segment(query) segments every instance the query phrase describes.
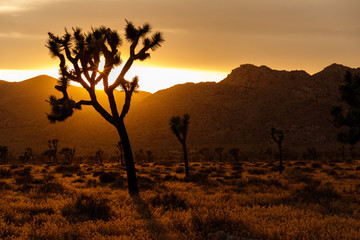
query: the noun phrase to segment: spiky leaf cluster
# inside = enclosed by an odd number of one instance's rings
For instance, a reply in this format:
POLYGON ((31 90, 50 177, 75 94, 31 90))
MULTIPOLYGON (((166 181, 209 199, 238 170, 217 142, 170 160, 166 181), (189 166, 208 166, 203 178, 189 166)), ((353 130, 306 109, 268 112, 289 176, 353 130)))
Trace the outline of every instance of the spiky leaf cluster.
POLYGON ((282 140, 283 142, 284 135, 283 131, 279 129, 277 129, 273 127, 271 129, 271 135, 273 139, 276 143, 281 144, 282 140))
POLYGON ((339 91, 341 95, 341 98, 347 106, 345 111, 341 106, 332 106, 331 113, 334 117, 334 126, 340 127, 344 126, 349 128, 347 132, 340 132, 337 137, 338 141, 349 144, 354 145, 360 140, 360 75, 354 75, 349 72, 348 71, 345 75, 343 84, 339 87, 339 91))
POLYGON ((63 98, 58 99, 57 97, 52 95, 51 97, 50 95, 48 102, 50 103, 51 109, 50 113, 46 113, 48 118, 51 123, 56 123, 54 122, 58 121, 60 122, 65 120, 73 114, 75 108, 76 109, 77 108, 75 100, 63 98))
POLYGON ((189 118, 190 118, 189 114, 184 114, 183 118, 182 118, 179 116, 173 116, 170 120, 169 124, 172 131, 176 136, 181 143, 185 142, 186 140, 189 122, 189 118))

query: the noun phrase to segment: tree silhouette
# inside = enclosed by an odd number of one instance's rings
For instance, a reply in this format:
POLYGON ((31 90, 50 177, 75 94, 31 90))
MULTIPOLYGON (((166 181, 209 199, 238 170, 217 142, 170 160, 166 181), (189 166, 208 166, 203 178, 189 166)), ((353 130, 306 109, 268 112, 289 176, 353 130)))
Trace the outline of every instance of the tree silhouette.
POLYGON ((80 109, 84 105, 92 106, 100 115, 117 129, 123 147, 128 181, 128 189, 130 194, 138 194, 138 187, 133 156, 129 139, 124 123, 124 119, 129 110, 132 95, 138 87, 138 77, 134 77, 131 82, 125 79, 125 75, 131 67, 134 61, 138 60, 142 61, 150 57, 149 50, 156 50, 164 40, 161 33, 157 32, 148 38, 148 34, 152 31, 150 25, 146 24, 137 27, 132 23, 126 20, 125 37, 130 44, 130 55, 113 84, 109 82, 109 75, 113 68, 120 65, 122 62, 119 51, 122 41, 117 31, 105 27, 95 28, 88 33, 84 33, 78 28, 73 28, 73 32, 71 35, 66 29, 64 35, 60 37, 50 33, 47 45, 52 55, 60 60, 60 69, 61 77, 59 83, 55 88, 63 94, 63 97, 59 99, 52 95, 48 101, 51 105, 51 111, 48 115, 49 122, 63 121, 72 115, 75 109, 80 109), (67 88, 69 81, 73 81, 79 83, 88 93, 90 99, 76 102, 68 97, 67 88), (107 95, 110 108, 110 112, 103 107, 98 101, 94 87, 102 82, 104 90, 107 95), (124 91, 125 100, 120 112, 118 106, 115 100, 114 91, 117 87, 124 91), (102 57, 105 62, 103 71, 99 69, 100 61, 102 57), (142 42, 140 49, 137 49, 140 41, 142 42))
POLYGON ((24 153, 19 156, 19 157, 22 162, 22 163, 26 163, 34 159, 34 154, 32 150, 32 148, 28 147, 27 147, 24 153))
POLYGON ((360 75, 354 75, 349 72, 348 71, 345 75, 343 84, 339 88, 341 99, 345 102, 346 106, 346 111, 343 111, 343 108, 340 106, 332 106, 331 113, 334 117, 334 126, 339 127, 339 128, 344 126, 349 128, 347 132, 339 132, 337 136, 338 141, 344 143, 348 143, 353 147, 360 139, 360 75))
POLYGON ((189 122, 189 118, 190 118, 188 114, 185 114, 182 119, 180 116, 173 116, 170 120, 169 124, 171 129, 177 138, 180 143, 181 143, 183 151, 185 170, 185 177, 189 179, 190 174, 189 173, 188 159, 188 155, 186 143, 187 134, 189 122))
POLYGON ((104 151, 100 149, 96 151, 95 156, 95 160, 101 165, 103 165, 104 155, 104 151))
POLYGON ((284 169, 282 159, 282 143, 284 136, 283 131, 279 129, 272 127, 271 130, 271 135, 273 140, 278 144, 279 150, 279 158, 280 162, 279 173, 282 174, 282 170, 284 169))
POLYGON ((75 149, 73 147, 73 149, 66 147, 64 148, 62 148, 59 153, 63 155, 64 155, 65 161, 68 164, 72 164, 75 153, 75 149))
POLYGON ((58 146, 58 141, 60 140, 56 139, 51 139, 53 140, 48 140, 48 145, 49 149, 48 149, 46 154, 49 156, 49 160, 51 160, 51 158, 53 158, 53 162, 57 163, 58 162, 57 158, 58 146))
POLYGON ((0 159, 2 160, 3 164, 6 164, 7 163, 8 147, 6 146, 0 146, 0 159))
POLYGON ((224 148, 222 147, 216 147, 214 151, 217 156, 218 161, 221 162, 223 161, 223 154, 224 148))
POLYGON ((239 155, 240 149, 238 148, 233 148, 229 150, 229 154, 233 156, 235 162, 238 162, 239 160, 239 155))

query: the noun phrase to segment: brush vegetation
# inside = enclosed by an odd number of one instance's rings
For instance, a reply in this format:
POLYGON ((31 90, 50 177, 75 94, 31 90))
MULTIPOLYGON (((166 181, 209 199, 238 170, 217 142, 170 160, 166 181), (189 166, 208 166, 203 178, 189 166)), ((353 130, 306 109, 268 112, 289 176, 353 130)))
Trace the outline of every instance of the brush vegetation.
POLYGON ((278 172, 278 161, 264 161, 251 160, 239 162, 192 162, 188 164, 192 172, 189 179, 184 177, 183 164, 170 163, 151 163, 136 165, 139 186, 142 190, 139 196, 128 195, 126 176, 126 171, 120 165, 106 162, 102 165, 89 163, 72 166, 61 166, 41 164, 23 165, 2 165, 0 169, 0 239, 227 239, 222 237, 241 239, 360 239, 360 207, 359 160, 350 161, 287 160, 285 169, 280 176, 278 172))

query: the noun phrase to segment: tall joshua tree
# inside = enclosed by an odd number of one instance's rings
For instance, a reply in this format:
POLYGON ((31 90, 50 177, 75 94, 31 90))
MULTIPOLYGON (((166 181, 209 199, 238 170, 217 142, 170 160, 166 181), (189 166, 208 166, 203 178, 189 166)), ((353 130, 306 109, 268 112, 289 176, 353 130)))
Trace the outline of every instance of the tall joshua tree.
POLYGON ((279 129, 272 127, 271 130, 271 135, 273 140, 278 144, 279 150, 279 161, 280 159, 279 173, 282 174, 283 167, 282 156, 282 143, 284 136, 283 131, 279 129))
POLYGON ((161 32, 156 32, 152 36, 148 36, 151 31, 150 25, 146 24, 137 27, 132 23, 126 20, 125 37, 130 44, 130 55, 125 63, 116 79, 113 83, 109 83, 109 75, 113 68, 119 66, 122 62, 119 51, 122 41, 117 31, 106 27, 94 28, 89 33, 84 33, 78 28, 73 28, 73 32, 69 33, 66 29, 64 35, 60 37, 50 33, 47 45, 52 56, 60 60, 60 69, 61 77, 59 83, 55 88, 63 94, 62 98, 58 99, 54 96, 50 97, 49 102, 52 108, 48 118, 52 123, 58 121, 63 121, 72 115, 75 109, 80 109, 84 105, 92 106, 102 117, 115 127, 119 135, 124 151, 128 183, 128 189, 130 194, 138 194, 138 187, 132 151, 128 135, 124 123, 124 119, 130 108, 130 104, 132 95, 138 87, 138 77, 134 77, 131 82, 125 79, 126 74, 136 60, 142 61, 150 57, 150 50, 156 50, 164 40, 161 32), (89 99, 84 99, 77 102, 68 97, 67 88, 69 81, 73 81, 79 83, 89 93, 89 99), (110 111, 106 110, 97 100, 95 88, 101 81, 108 98, 110 111), (114 91, 117 87, 124 91, 125 100, 120 111, 114 95, 114 91), (102 57, 105 63, 103 70, 99 69, 100 61, 102 57))
POLYGON ((187 134, 189 122, 189 114, 185 114, 182 119, 180 116, 173 116, 170 120, 169 124, 171 129, 175 135, 182 146, 184 158, 185 172, 185 177, 189 179, 190 173, 189 175, 188 155, 186 143, 187 134))

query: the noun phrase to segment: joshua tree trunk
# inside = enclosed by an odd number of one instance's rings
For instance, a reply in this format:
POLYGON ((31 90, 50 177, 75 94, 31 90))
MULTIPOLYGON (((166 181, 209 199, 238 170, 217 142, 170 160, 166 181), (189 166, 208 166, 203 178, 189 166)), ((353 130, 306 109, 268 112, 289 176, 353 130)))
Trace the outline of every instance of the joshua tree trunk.
POLYGON ((127 176, 128 184, 128 189, 130 194, 138 194, 139 192, 136 175, 135 166, 131 147, 129 138, 123 120, 120 120, 115 123, 115 127, 116 127, 120 137, 122 146, 123 148, 126 167, 127 176))
POLYGON ((184 157, 185 173, 185 178, 187 178, 188 179, 190 175, 189 172, 188 160, 188 156, 186 143, 187 142, 183 141, 182 145, 184 157))
POLYGON ((280 168, 279 173, 282 174, 283 167, 282 156, 282 148, 281 143, 278 144, 279 148, 279 154, 280 164, 280 168))

